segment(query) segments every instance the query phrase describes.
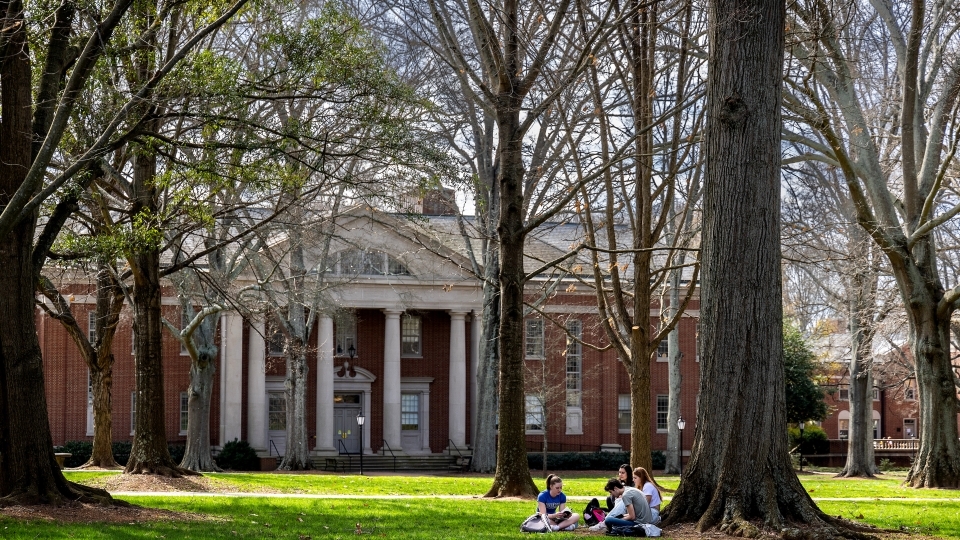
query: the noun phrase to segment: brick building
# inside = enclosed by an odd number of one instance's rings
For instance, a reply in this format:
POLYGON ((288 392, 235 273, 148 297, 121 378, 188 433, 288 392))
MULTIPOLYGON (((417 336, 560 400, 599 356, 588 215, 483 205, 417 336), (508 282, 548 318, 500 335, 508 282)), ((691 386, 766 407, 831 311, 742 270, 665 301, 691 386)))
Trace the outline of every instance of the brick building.
MULTIPOLYGON (((476 405, 476 371, 482 302, 481 283, 468 271, 470 265, 453 216, 435 216, 418 224, 365 208, 355 208, 340 225, 343 234, 334 241, 332 275, 344 278, 329 291, 328 305, 337 305, 335 314, 319 316, 311 335, 307 425, 315 455, 360 451, 357 413, 364 413, 363 453, 381 453, 385 447, 407 454, 439 454, 452 444, 464 449, 472 444, 476 405)), ((553 450, 594 451, 603 448, 629 448, 629 380, 612 350, 602 352, 568 342, 568 332, 581 335, 584 342, 602 347, 606 340, 598 324, 593 292, 582 286, 578 289, 561 287, 525 323, 525 351, 529 373, 527 406, 528 440, 535 446, 545 432, 553 450), (542 406, 535 397, 546 396, 542 406)), ((219 365, 211 415, 211 443, 217 446, 235 438, 248 441, 263 454, 282 454, 285 448, 282 345, 267 320, 245 320, 235 313, 225 313, 221 319, 219 365)), ((75 346, 59 323, 38 310, 37 321, 44 356, 47 397, 54 443, 92 439, 93 423, 87 370, 75 346)), ((114 345, 113 436, 116 441, 131 440, 135 401, 130 310, 123 315, 114 345)), ((165 332, 163 340, 167 436, 170 443, 184 442, 186 427, 186 391, 189 380, 189 359, 176 339, 165 332)), ((685 456, 693 440, 699 370, 696 349, 697 302, 693 301, 679 327, 683 377, 681 414, 686 420, 685 456)), ((665 351, 651 359, 651 437, 653 449, 666 450, 667 365, 665 351)), ((581 234, 577 224, 554 225, 531 237, 529 251, 536 260, 563 251, 581 234)), ((71 284, 69 290, 75 316, 83 322, 94 309, 93 285, 71 284)), ((171 289, 163 301, 167 320, 180 320, 179 305, 171 289)), ((530 280, 530 299, 536 299, 549 279, 545 276, 530 280)))

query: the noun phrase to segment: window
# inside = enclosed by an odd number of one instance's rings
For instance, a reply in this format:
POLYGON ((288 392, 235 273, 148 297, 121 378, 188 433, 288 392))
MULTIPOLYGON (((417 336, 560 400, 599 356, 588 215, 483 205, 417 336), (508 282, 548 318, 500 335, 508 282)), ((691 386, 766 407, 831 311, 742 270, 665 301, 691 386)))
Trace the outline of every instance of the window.
POLYGON ((667 339, 662 339, 658 345, 657 352, 657 361, 662 362, 666 362, 668 359, 669 348, 667 339))
POLYGON ((131 403, 130 407, 131 415, 131 421, 130 430, 132 436, 135 433, 136 415, 136 390, 131 393, 131 403))
POLYGON ((284 392, 270 392, 268 396, 268 431, 281 431, 286 429, 286 404, 284 392))
POLYGON ((656 428, 658 432, 666 432, 668 428, 668 416, 669 400, 668 395, 656 395, 656 428))
POLYGON ((335 356, 350 356, 350 348, 354 347, 354 354, 357 354, 356 339, 356 316, 353 312, 340 315, 336 320, 336 337, 335 356))
POLYGON ((273 331, 269 337, 268 344, 269 349, 268 351, 270 356, 283 356, 285 347, 285 338, 282 332, 279 328, 274 328, 273 331))
POLYGON ((903 419, 904 433, 904 438, 909 439, 915 438, 917 435, 916 423, 916 419, 911 418, 903 419))
POLYGON ((87 406, 86 411, 87 415, 86 426, 86 435, 91 436, 94 434, 94 423, 93 404, 92 377, 88 368, 87 378, 88 376, 88 383, 87 406))
POLYGON ((629 394, 620 394, 618 397, 618 431, 622 433, 629 433, 631 430, 631 399, 629 394))
POLYGON ((879 401, 879 389, 875 387, 873 390, 872 395, 873 393, 873 401, 879 401))
POLYGON ((838 399, 841 401, 849 401, 849 389, 847 388, 842 388, 838 390, 838 399))
POLYGON ((539 397, 535 395, 527 395, 525 401, 525 427, 527 432, 536 431, 543 431, 544 427, 544 416, 543 405, 539 397))
POLYGON ((542 319, 527 319, 525 322, 525 358, 532 359, 544 359, 544 328, 542 319))
POLYGON ((419 394, 402 394, 401 399, 401 430, 406 431, 415 431, 419 429, 419 394))
POLYGON ((568 335, 567 339, 566 360, 566 405, 569 407, 581 407, 582 403, 582 344, 580 340, 582 339, 582 323, 578 320, 572 320, 567 322, 567 329, 568 335))
POLYGON ((418 357, 422 355, 421 348, 421 319, 419 316, 405 315, 401 319, 401 356, 418 357))
POLYGON ((915 401, 916 399, 916 392, 914 388, 910 387, 906 387, 904 391, 904 399, 907 401, 915 401))
POLYGON ((409 269, 400 261, 384 252, 377 250, 353 249, 342 252, 339 256, 337 273, 345 275, 366 275, 370 276, 387 275, 411 275, 409 269))
POLYGON ((839 431, 838 435, 840 440, 845 440, 849 438, 849 419, 839 419, 838 422, 839 431))
POLYGON ((188 422, 189 400, 187 392, 180 392, 180 434, 186 434, 188 430, 188 422))
POLYGON ((97 337, 96 332, 96 312, 92 310, 88 312, 88 339, 91 344, 95 345, 97 337))

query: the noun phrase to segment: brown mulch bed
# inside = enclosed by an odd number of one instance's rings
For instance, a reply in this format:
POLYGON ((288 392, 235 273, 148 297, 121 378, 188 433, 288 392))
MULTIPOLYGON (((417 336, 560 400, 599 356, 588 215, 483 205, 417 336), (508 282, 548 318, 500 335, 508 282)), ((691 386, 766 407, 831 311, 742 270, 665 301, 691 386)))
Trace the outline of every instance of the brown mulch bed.
POLYGON ((25 507, 21 506, 13 506, 0 508, 0 515, 10 518, 22 520, 35 520, 54 521, 60 523, 126 523, 132 525, 145 522, 164 521, 204 521, 214 519, 204 515, 163 510, 133 506, 125 507, 115 506, 111 507, 93 504, 86 504, 77 503, 63 506, 41 505, 25 507))

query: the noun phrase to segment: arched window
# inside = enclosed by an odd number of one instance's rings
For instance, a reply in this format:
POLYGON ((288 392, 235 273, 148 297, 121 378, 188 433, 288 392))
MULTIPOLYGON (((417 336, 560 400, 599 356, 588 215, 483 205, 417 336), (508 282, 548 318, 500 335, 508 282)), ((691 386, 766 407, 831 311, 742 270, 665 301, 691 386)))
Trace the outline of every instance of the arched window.
POLYGON ((367 250, 358 248, 341 252, 338 259, 337 273, 344 275, 410 275, 410 271, 402 262, 380 250, 367 250))

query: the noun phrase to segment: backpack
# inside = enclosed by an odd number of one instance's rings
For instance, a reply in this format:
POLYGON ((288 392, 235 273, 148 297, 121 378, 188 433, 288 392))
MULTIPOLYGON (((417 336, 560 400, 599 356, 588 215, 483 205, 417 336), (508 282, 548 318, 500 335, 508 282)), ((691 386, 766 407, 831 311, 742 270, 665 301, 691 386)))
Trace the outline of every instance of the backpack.
POLYGON ((642 524, 634 524, 636 525, 614 526, 607 531, 606 535, 609 536, 632 537, 645 537, 646 533, 642 524))
POLYGON ((528 532, 543 533, 552 532, 549 521, 546 516, 539 513, 535 513, 523 521, 520 526, 520 532, 528 532))
POLYGON ((584 519, 588 526, 593 526, 603 521, 606 516, 605 512, 600 508, 598 500, 594 497, 587 505, 583 513, 584 519))

